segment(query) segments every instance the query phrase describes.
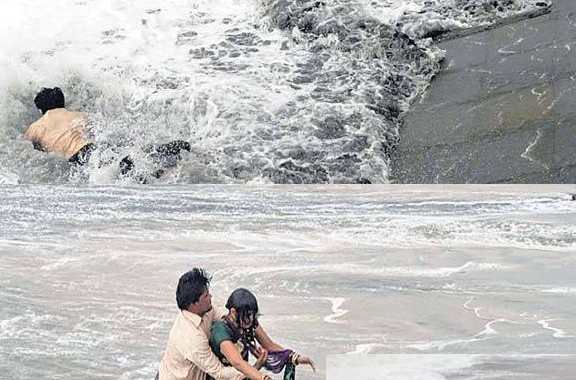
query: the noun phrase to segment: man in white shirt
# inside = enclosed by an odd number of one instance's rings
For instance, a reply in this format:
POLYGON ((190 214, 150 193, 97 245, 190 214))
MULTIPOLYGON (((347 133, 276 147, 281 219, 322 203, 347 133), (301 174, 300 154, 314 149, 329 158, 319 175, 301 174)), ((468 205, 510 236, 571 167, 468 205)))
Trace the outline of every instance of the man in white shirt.
MULTIPOLYGON (((65 98, 61 88, 55 87, 53 88, 43 88, 34 99, 35 106, 42 112, 42 117, 30 125, 25 134, 25 138, 33 143, 34 148, 48 153, 52 152, 67 159, 71 164, 83 165, 87 163, 95 147, 93 143, 89 142, 88 133, 90 125, 90 121, 87 114, 82 112, 71 111, 65 108, 65 98)), ((182 140, 176 140, 167 143, 153 146, 151 157, 161 168, 153 173, 154 177, 159 178, 164 174, 165 168, 173 167, 177 165, 181 159, 181 150, 191 151, 190 143, 182 140)), ((120 174, 125 175, 133 170, 134 164, 130 156, 126 156, 119 162, 120 174)))
MULTIPOLYGON (((212 351, 209 344, 209 336, 212 323, 220 319, 222 315, 212 308, 211 295, 208 290, 210 279, 204 270, 195 268, 180 277, 176 293, 177 303, 180 311, 171 329, 165 352, 161 361, 158 376, 159 380, 205 380, 207 373, 216 380, 244 380, 244 375, 232 367, 227 367, 223 365, 212 351)), ((261 380, 271 380, 267 375, 262 374, 261 380)))
POLYGON ((33 143, 35 149, 46 152, 53 152, 61 156, 74 163, 84 164, 93 148, 93 144, 88 143, 86 136, 87 130, 89 126, 89 120, 86 113, 67 110, 65 107, 65 101, 63 93, 59 87, 53 88, 43 88, 37 95, 34 100, 36 107, 41 111, 43 116, 35 122, 29 126, 24 137, 33 143))

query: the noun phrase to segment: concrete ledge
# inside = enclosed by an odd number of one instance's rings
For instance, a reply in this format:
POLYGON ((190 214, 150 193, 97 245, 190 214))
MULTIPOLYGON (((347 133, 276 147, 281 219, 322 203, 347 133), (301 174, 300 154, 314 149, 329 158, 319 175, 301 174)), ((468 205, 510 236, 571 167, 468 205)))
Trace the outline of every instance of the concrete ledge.
POLYGON ((537 18, 528 19, 465 37, 452 39, 439 44, 446 52, 446 67, 435 79, 428 90, 408 113, 400 132, 400 142, 392 156, 392 181, 400 183, 576 183, 576 0, 556 0, 550 13, 537 18))

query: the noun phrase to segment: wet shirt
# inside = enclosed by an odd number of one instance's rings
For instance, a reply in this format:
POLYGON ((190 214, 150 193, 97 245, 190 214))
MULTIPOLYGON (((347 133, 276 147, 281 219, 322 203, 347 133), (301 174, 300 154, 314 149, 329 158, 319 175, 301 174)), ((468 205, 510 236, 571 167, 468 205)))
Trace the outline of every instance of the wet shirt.
POLYGON ((212 323, 220 319, 220 314, 213 309, 207 313, 201 318, 195 314, 185 311, 181 311, 172 326, 165 353, 161 361, 159 371, 159 380, 205 380, 207 374, 217 380, 241 380, 245 377, 234 368, 224 366, 212 352, 209 342, 209 336, 212 323))
MULTIPOLYGON (((211 330, 209 341, 212 350, 220 360, 226 365, 230 365, 224 355, 222 354, 220 346, 222 342, 227 341, 231 341, 239 352, 243 352, 243 345, 231 330, 227 324, 222 320, 220 320, 213 323, 211 330)), ((248 360, 247 356, 242 358, 246 361, 248 360)))
POLYGON ((40 145, 43 151, 56 153, 68 159, 78 152, 79 150, 87 144, 85 137, 86 130, 89 123, 87 115, 82 112, 69 111, 63 108, 59 108, 47 111, 39 120, 30 125, 25 135, 26 139, 40 145))

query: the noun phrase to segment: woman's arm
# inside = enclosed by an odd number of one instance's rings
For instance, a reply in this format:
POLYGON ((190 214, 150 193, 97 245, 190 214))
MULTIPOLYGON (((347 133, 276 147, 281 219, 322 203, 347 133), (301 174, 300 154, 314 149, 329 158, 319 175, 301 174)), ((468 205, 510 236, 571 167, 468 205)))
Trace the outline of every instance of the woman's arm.
POLYGON ((259 324, 255 332, 255 336, 258 341, 264 349, 270 352, 277 351, 283 351, 284 349, 283 347, 273 341, 267 334, 261 325, 259 324))
POLYGON ((227 340, 220 343, 220 349, 222 353, 233 367, 252 380, 265 380, 270 378, 263 374, 243 359, 231 341, 227 340))
POLYGON ((308 364, 315 373, 315 362, 310 358, 303 355, 298 355, 296 358, 295 363, 296 365, 303 364, 308 364))
MULTIPOLYGON (((283 347, 273 341, 266 333, 262 326, 259 324, 255 332, 255 337, 265 350, 272 352, 279 351, 283 351, 284 349, 283 347)), ((310 358, 303 355, 298 354, 294 364, 308 364, 312 369, 315 373, 315 365, 314 361, 310 358)))

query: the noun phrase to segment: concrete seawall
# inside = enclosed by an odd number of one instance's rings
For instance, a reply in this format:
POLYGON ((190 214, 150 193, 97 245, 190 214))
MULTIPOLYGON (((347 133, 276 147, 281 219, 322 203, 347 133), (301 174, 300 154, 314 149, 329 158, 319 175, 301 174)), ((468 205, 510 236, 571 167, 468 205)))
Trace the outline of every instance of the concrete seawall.
POLYGON ((392 181, 398 183, 576 183, 576 0, 555 0, 550 13, 538 17, 504 25, 472 35, 442 42, 438 45, 446 51, 446 67, 434 80, 426 93, 412 106, 400 131, 400 142, 392 157, 392 181))

